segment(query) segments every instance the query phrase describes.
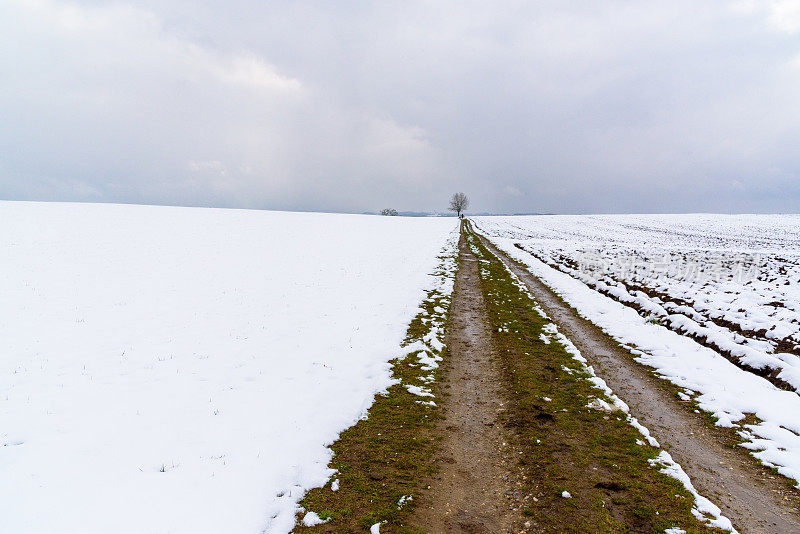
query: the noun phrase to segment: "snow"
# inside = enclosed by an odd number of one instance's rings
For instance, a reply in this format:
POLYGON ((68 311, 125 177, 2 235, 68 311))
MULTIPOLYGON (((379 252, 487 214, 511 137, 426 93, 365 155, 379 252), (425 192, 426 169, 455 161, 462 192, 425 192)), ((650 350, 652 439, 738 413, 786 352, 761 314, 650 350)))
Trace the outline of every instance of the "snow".
POLYGON ((565 490, 566 491, 562 491, 561 496, 564 498, 570 498, 572 497, 570 493, 569 492, 565 490))
POLYGON ((193 532, 288 532, 293 526, 299 500, 307 489, 323 485, 332 475, 328 445, 366 412, 376 394, 391 384, 389 361, 400 355, 406 327, 436 279, 430 275, 457 223, 446 219, 108 205, 0 202, 0 293, 4 298, 0 322, 0 515, 5 532, 193 532))
MULTIPOLYGON (((660 324, 652 322, 624 303, 599 292, 585 279, 558 270, 531 254, 536 243, 552 240, 564 244, 588 234, 597 235, 600 229, 586 229, 597 226, 613 236, 627 229, 659 228, 659 239, 639 243, 641 248, 678 242, 682 239, 691 243, 700 242, 705 227, 719 247, 727 243, 739 244, 739 250, 745 250, 744 244, 774 259, 766 262, 766 273, 779 273, 778 250, 781 245, 784 259, 798 256, 798 245, 797 216, 682 216, 520 217, 477 218, 476 227, 502 250, 519 261, 583 315, 633 352, 639 362, 655 369, 658 374, 680 387, 690 391, 701 409, 714 415, 721 426, 736 426, 754 456, 800 484, 800 396, 796 392, 781 390, 768 381, 733 364, 717 352, 660 324), (761 420, 756 424, 738 425, 748 412, 754 414, 761 420), (514 243, 520 243, 527 251, 520 250, 514 243)), ((751 289, 747 284, 713 286, 706 280, 705 292, 711 302, 736 301, 744 296, 758 294, 766 298, 763 288, 751 289)), ((786 282, 776 284, 789 296, 798 278, 786 274, 786 282)), ((702 262, 702 248, 698 245, 695 255, 702 262)), ((786 309, 794 309, 795 303, 787 300, 786 309)), ((788 265, 782 265, 785 272, 790 273, 788 265)))
POLYGON ((327 521, 320 518, 315 512, 309 512, 305 514, 302 520, 302 525, 309 527, 315 526, 326 523, 327 521))
POLYGON ((428 390, 422 387, 413 385, 406 384, 405 386, 408 391, 412 394, 418 396, 431 397, 435 396, 428 390))
POLYGON ((800 216, 788 215, 624 215, 608 216, 575 216, 484 218, 479 222, 497 236, 512 238, 540 260, 569 274, 597 290, 651 315, 652 319, 698 339, 727 354, 749 368, 774 370, 780 380, 800 391, 800 220, 800 216))
POLYGON ((403 495, 398 501, 397 505, 398 509, 400 509, 407 503, 413 500, 413 496, 411 495, 403 495))
POLYGON ((373 524, 370 528, 370 534, 380 534, 380 527, 381 523, 375 523, 377 524, 373 524))
POLYGON ((650 461, 652 465, 659 465, 663 467, 659 470, 677 480, 694 496, 695 502, 692 512, 698 520, 705 521, 712 527, 718 528, 729 531, 735 534, 737 532, 728 518, 722 515, 720 508, 698 493, 692 484, 688 476, 678 463, 677 464, 667 452, 662 450, 656 459, 650 461))

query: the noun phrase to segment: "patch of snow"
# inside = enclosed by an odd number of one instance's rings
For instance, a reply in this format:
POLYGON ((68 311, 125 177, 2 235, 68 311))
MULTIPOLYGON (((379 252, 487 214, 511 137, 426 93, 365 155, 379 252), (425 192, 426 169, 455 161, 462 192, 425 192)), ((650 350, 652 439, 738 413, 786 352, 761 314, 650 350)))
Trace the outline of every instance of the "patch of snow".
POLYGON ((737 532, 728 518, 722 515, 720 508, 698 493, 692 484, 688 476, 679 464, 677 464, 667 452, 662 450, 656 459, 650 460, 651 464, 661 466, 660 471, 677 480, 682 483, 686 490, 690 492, 695 498, 695 505, 692 511, 693 515, 702 521, 706 521, 710 526, 729 531, 733 533, 737 532))
POLYGON ((418 396, 431 397, 435 396, 428 390, 422 387, 414 385, 404 384, 405 388, 412 394, 418 396))
POLYGON ((305 514, 302 520, 303 525, 309 527, 315 526, 326 523, 329 520, 324 520, 319 517, 315 512, 309 512, 305 514))
POLYGON ((440 341, 437 329, 433 329, 423 338, 426 343, 437 352, 441 352, 444 348, 444 344, 440 341))
POLYGON ((616 410, 616 408, 605 401, 603 399, 595 398, 587 404, 587 407, 603 411, 611 412, 616 410))

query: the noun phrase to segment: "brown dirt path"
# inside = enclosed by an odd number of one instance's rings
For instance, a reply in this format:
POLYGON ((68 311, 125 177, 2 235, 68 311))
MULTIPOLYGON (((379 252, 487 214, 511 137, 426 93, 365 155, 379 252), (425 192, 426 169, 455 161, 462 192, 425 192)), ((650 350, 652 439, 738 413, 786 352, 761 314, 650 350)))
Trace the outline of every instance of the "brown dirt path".
POLYGON ((482 236, 482 241, 525 283, 542 307, 572 341, 619 397, 630 405, 631 413, 642 423, 685 470, 700 493, 713 501, 742 533, 800 533, 800 492, 790 487, 784 478, 758 465, 742 451, 723 445, 731 440, 723 431, 712 427, 680 403, 648 369, 634 361, 630 353, 620 347, 598 327, 580 316, 531 273, 519 267, 482 236))
POLYGON ((420 498, 412 522, 429 534, 462 533, 500 533, 520 532, 513 527, 521 521, 520 504, 515 498, 516 478, 523 475, 516 462, 512 460, 518 453, 499 419, 503 409, 499 371, 492 358, 491 337, 481 288, 477 261, 467 246, 462 232, 459 259, 460 263, 451 306, 452 319, 447 342, 451 356, 444 385, 446 397, 440 400, 445 403, 444 437, 441 446, 441 467, 436 477, 428 482, 429 488, 420 498))

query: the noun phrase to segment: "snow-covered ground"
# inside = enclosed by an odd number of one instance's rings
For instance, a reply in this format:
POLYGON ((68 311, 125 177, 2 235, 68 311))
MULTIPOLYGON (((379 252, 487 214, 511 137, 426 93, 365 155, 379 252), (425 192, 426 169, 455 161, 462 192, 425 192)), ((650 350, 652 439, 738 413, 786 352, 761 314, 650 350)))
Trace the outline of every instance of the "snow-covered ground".
MULTIPOLYGON (((735 359, 748 368, 769 374, 781 382, 800 392, 800 215, 654 215, 572 216, 522 217, 504 220, 505 228, 494 227, 493 232, 513 238, 542 261, 580 279, 595 289, 633 306, 680 332, 689 334, 735 359)), ((487 226, 499 222, 486 220, 487 226)))
POLYGON ((654 368, 697 400, 701 408, 717 416, 720 425, 736 426, 755 456, 800 484, 800 394, 782 390, 747 368, 771 370, 784 382, 800 388, 800 362, 791 343, 798 341, 800 286, 800 216, 765 215, 735 216, 715 215, 612 215, 584 216, 476 217, 476 228, 510 256, 522 262, 582 314, 619 341, 635 350, 639 361, 654 368), (760 419, 759 424, 736 424, 750 412, 760 419), (705 347, 685 334, 694 335, 715 348, 705 347))
POLYGON ((296 505, 304 490, 328 480, 329 445, 342 430, 356 422, 390 378, 389 360, 397 356, 409 321, 435 279, 429 275, 456 224, 453 219, 419 218, 132 206, 1 202, 0 215, 0 532, 258 533, 287 532, 293 524, 296 505))

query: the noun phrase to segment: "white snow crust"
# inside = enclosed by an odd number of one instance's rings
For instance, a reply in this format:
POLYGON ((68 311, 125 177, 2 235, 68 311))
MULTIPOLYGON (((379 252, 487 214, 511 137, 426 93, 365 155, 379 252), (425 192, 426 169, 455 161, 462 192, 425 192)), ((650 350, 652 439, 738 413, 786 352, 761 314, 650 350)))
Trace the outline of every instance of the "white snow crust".
POLYGON ((606 215, 602 216, 561 216, 482 219, 481 224, 495 235, 513 239, 546 264, 557 267, 602 293, 639 308, 653 319, 680 332, 702 339, 714 349, 723 351, 752 369, 774 371, 778 378, 800 392, 800 215, 606 215))
MULTIPOLYGON (((391 384, 389 360, 400 356, 406 328, 435 279, 431 274, 443 245, 458 227, 453 219, 396 217, 88 204, 0 202, 0 479, 0 531, 20 533, 65 532, 96 533, 285 533, 293 528, 298 501, 307 489, 323 485, 331 476, 329 443, 366 413, 375 395, 391 384)), ((305 516, 310 523, 319 519, 312 512, 305 516)))

